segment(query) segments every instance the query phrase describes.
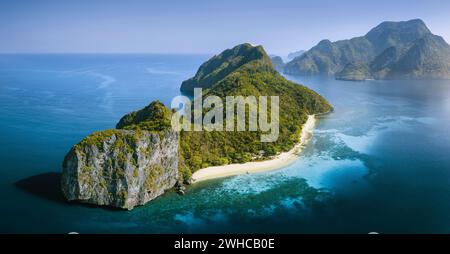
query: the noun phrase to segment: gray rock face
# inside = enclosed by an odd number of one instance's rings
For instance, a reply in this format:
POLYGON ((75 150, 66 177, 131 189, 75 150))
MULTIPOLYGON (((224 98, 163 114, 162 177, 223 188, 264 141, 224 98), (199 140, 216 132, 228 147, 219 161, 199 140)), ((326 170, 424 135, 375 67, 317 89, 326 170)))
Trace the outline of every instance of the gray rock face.
POLYGON ((116 129, 93 133, 78 144, 74 146, 66 156, 63 164, 62 189, 64 196, 70 201, 74 200, 86 203, 109 206, 125 209, 131 209, 138 205, 142 205, 157 197, 176 185, 178 180, 178 133, 171 130, 159 133, 151 133, 147 131, 135 130, 119 130, 116 129))

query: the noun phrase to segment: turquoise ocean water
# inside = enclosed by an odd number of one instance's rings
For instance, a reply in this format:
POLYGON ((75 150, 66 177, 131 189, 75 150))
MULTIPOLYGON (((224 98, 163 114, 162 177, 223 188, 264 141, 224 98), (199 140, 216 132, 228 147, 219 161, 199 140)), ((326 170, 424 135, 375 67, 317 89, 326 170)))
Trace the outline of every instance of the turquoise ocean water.
POLYGON ((196 233, 213 232, 324 233, 365 233, 373 231, 384 233, 450 233, 450 81, 381 81, 347 82, 323 78, 309 78, 287 77, 315 90, 327 98, 335 107, 335 112, 321 118, 307 147, 295 163, 281 170, 251 175, 245 175, 200 183, 189 188, 187 195, 183 196, 170 192, 148 204, 131 211, 119 211, 76 204, 68 204, 62 198, 58 184, 62 161, 71 146, 93 131, 112 128, 123 114, 143 107, 156 98, 168 105, 173 97, 178 95, 181 82, 194 74, 200 64, 210 56, 204 55, 106 55, 0 55, 0 198, 1 202, 0 233, 64 233, 75 231, 82 233, 196 233))

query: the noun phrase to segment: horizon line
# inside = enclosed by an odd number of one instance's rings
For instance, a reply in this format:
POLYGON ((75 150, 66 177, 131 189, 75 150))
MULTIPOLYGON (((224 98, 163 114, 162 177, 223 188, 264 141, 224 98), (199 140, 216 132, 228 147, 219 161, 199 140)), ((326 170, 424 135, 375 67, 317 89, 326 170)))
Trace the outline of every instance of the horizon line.
POLYGON ((218 53, 206 52, 94 52, 88 51, 90 52, 0 52, 0 55, 18 55, 23 54, 21 55, 28 54, 131 54, 150 54, 171 55, 203 55, 216 54, 218 53))

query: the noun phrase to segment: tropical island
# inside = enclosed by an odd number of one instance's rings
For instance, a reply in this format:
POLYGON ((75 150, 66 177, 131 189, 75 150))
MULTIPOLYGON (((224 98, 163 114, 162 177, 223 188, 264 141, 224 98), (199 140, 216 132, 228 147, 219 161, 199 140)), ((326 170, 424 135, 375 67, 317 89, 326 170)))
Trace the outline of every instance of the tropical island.
MULTIPOLYGON (((172 128, 172 116, 177 113, 175 109, 170 109, 158 101, 151 102, 147 107, 123 116, 114 129, 96 132, 88 136, 72 147, 63 162, 62 191, 67 200, 128 209, 145 204, 173 187, 183 194, 186 185, 199 181, 245 173, 259 172, 283 167, 294 161, 311 134, 315 120, 314 115, 326 113, 332 110, 332 106, 320 95, 308 88, 285 79, 277 70, 283 69, 286 74, 307 75, 334 75, 337 79, 348 80, 383 79, 433 79, 450 78, 450 46, 439 36, 432 34, 423 21, 417 19, 403 22, 383 22, 364 36, 336 42, 324 40, 308 51, 301 54, 285 65, 279 57, 269 57, 262 46, 253 46, 247 43, 236 46, 212 57, 200 66, 194 77, 182 82, 180 90, 191 99, 196 89, 201 88, 204 96, 212 96, 221 99, 231 96, 279 96, 279 106, 277 138, 274 142, 262 142, 262 137, 267 134, 261 129, 240 131, 235 127, 230 131, 177 131, 172 128)), ((188 124, 194 127, 198 125, 197 119, 213 111, 212 107, 203 112, 193 112, 188 124)), ((256 101, 247 101, 244 116, 250 118, 250 108, 262 108, 256 101)), ((218 108, 222 115, 231 114, 223 108, 218 108)), ((244 126, 249 125, 249 119, 245 118, 244 126)), ((239 114, 233 110, 232 115, 239 114)))
POLYGON ((450 79, 450 47, 441 36, 434 35, 421 19, 408 20, 410 21, 392 22, 383 22, 371 30, 364 36, 334 42, 323 40, 306 52, 287 63, 284 69, 284 73, 294 75, 316 75, 333 76, 337 79, 346 80, 387 79, 450 79))
POLYGON ((308 88, 287 80, 275 70, 270 58, 261 46, 253 46, 247 43, 226 50, 203 63, 194 77, 183 82, 180 89, 184 94, 192 94, 195 88, 202 88, 205 96, 212 95, 221 98, 234 95, 241 96, 279 96, 279 134, 276 142, 261 142, 262 131, 174 131, 171 127, 171 118, 174 112, 158 101, 153 102, 143 109, 130 113, 121 118, 115 129, 96 132, 88 136, 72 148, 66 156, 63 164, 62 187, 63 194, 68 200, 127 209, 146 203, 174 187, 183 193, 185 185, 196 181, 249 172, 255 172, 282 167, 293 160, 307 140, 314 125, 314 115, 332 111, 332 106, 320 95, 308 88))

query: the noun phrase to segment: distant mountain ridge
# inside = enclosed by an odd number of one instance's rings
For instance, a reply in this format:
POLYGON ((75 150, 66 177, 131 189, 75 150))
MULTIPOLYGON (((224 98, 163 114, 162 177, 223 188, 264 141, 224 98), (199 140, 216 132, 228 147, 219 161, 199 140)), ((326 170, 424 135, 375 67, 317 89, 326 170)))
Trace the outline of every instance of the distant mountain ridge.
POLYGON ((298 50, 300 51, 296 51, 288 54, 287 56, 288 60, 291 60, 295 58, 300 56, 306 52, 306 50, 298 50))
POLYGON ((284 68, 285 64, 283 60, 280 56, 273 55, 272 57, 271 55, 271 60, 274 67, 277 71, 282 72, 284 68))
POLYGON ((394 22, 383 22, 371 30, 364 36, 333 42, 324 39, 304 54, 295 58, 285 66, 284 73, 298 75, 325 75, 330 76, 335 75, 336 79, 351 80, 378 79, 450 79, 450 47, 442 37, 432 34, 423 21, 418 19, 408 21, 394 22))

